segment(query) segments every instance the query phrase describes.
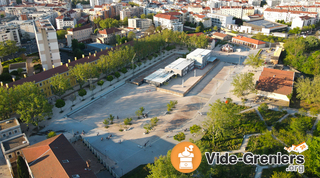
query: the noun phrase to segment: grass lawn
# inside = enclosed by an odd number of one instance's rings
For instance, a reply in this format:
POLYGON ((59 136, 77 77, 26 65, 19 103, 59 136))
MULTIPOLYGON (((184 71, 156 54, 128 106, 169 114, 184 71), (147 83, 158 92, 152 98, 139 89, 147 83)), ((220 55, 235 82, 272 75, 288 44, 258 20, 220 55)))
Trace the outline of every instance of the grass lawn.
POLYGON ((227 137, 223 137, 223 139, 216 139, 213 148, 214 151, 223 151, 236 150, 240 149, 243 140, 243 136, 247 134, 258 133, 260 133, 266 130, 266 126, 265 126, 263 121, 260 120, 258 114, 253 110, 240 114, 241 118, 240 119, 240 124, 235 126, 231 129, 233 133, 232 134, 231 136, 227 137))
POLYGON ((268 109, 267 111, 259 111, 266 122, 267 125, 270 126, 271 126, 280 119, 287 114, 286 113, 285 111, 281 112, 282 111, 276 111, 268 109))
POLYGON ((147 168, 147 164, 142 164, 144 165, 141 165, 129 172, 121 177, 122 178, 146 178, 149 173, 150 170, 147 168))
POLYGON ((307 132, 310 131, 316 119, 316 117, 311 117, 298 115, 297 117, 290 115, 280 123, 276 123, 273 128, 272 133, 278 138, 290 146, 293 144, 297 145, 307 140, 307 132))
MULTIPOLYGON (((289 166, 281 166, 283 167, 279 167, 267 169, 263 169, 262 173, 261 178, 271 178, 275 171, 276 172, 286 172, 286 168, 289 166)), ((302 178, 302 177, 299 173, 295 172, 291 172, 291 174, 294 176, 291 178, 302 178)))

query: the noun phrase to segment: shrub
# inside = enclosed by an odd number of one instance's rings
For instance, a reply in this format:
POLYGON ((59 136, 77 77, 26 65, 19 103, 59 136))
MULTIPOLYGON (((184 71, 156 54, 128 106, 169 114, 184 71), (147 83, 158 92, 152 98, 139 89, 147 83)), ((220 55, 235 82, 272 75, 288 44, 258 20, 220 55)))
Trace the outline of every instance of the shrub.
POLYGON ((118 78, 122 75, 118 72, 115 72, 115 77, 118 78))
POLYGON ((65 105, 65 101, 63 99, 60 99, 56 100, 55 106, 58 108, 60 108, 62 112, 62 106, 63 108, 65 105))
POLYGON ((83 99, 83 95, 84 97, 87 93, 88 92, 84 89, 82 89, 78 91, 79 97, 80 95, 83 99))
POLYGON ((125 67, 121 69, 121 72, 125 74, 126 72, 127 74, 127 69, 125 67))
POLYGON ((110 127, 108 126, 109 124, 109 120, 108 119, 104 119, 103 124, 105 125, 105 129, 106 128, 110 127))
POLYGON ((190 127, 190 133, 193 133, 191 134, 199 132, 201 128, 199 125, 194 124, 194 125, 190 127))
POLYGON ((258 108, 258 110, 261 112, 269 110, 268 109, 268 105, 266 103, 262 103, 258 108))
POLYGON ((0 81, 7 81, 11 82, 12 80, 12 76, 8 73, 4 73, 0 75, 0 81))
POLYGON ((47 138, 50 138, 56 136, 56 133, 53 131, 52 131, 48 133, 47 138))
POLYGON ((13 71, 9 74, 14 75, 19 75, 18 72, 19 71, 14 70, 16 71, 13 71))
POLYGON ((107 76, 106 80, 110 82, 113 80, 113 76, 109 75, 110 76, 107 76))
POLYGON ((124 124, 127 125, 131 125, 132 118, 125 118, 124 120, 124 124))
POLYGON ((173 137, 174 139, 175 140, 176 140, 180 142, 180 141, 185 140, 185 134, 182 132, 181 132, 177 134, 173 137))
POLYGON ((305 115, 307 114, 307 112, 304 108, 300 108, 298 112, 300 113, 298 114, 305 115))
POLYGON ((146 134, 147 132, 148 134, 151 129, 152 128, 150 124, 146 124, 142 127, 146 130, 146 134))
POLYGON ((319 113, 319 112, 318 108, 314 107, 310 109, 310 114, 314 116, 318 115, 319 113))
POLYGON ((153 127, 157 125, 157 122, 160 120, 156 117, 154 117, 150 120, 151 124, 152 128, 153 127))

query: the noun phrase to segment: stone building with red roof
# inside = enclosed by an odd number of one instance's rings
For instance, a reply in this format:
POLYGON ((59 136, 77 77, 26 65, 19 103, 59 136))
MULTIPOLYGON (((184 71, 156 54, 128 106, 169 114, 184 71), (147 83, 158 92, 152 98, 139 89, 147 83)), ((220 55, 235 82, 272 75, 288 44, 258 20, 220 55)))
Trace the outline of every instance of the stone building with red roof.
POLYGON ((288 97, 292 92, 293 91, 293 87, 295 75, 295 72, 291 71, 287 71, 281 70, 276 69, 264 68, 260 76, 258 82, 257 80, 256 88, 258 91, 258 95, 278 100, 287 101, 289 106, 290 99, 288 97))
POLYGON ((260 48, 264 48, 266 45, 266 43, 262 41, 246 37, 238 35, 238 36, 232 38, 232 42, 235 43, 251 47, 252 48, 258 49, 260 48))

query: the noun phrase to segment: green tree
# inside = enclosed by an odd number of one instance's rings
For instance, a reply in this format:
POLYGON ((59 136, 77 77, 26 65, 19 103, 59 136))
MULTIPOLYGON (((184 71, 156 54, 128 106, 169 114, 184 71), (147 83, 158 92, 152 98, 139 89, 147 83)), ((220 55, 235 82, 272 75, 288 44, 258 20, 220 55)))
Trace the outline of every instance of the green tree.
POLYGON ((67 32, 66 30, 59 30, 55 33, 57 34, 57 38, 60 39, 65 39, 65 34, 66 36, 67 32))
POLYGON ((195 31, 196 33, 201 32, 201 26, 197 26, 199 27, 196 27, 195 31))
POLYGON ((142 116, 145 109, 143 108, 145 107, 140 107, 135 113, 138 117, 139 120, 140 116, 142 116))
POLYGON ((319 90, 315 90, 315 88, 319 88, 320 86, 320 76, 315 76, 313 80, 307 77, 308 78, 299 78, 296 84, 297 93, 297 97, 305 101, 310 104, 313 103, 319 103, 320 101, 320 92, 319 90))
POLYGON ((145 14, 141 14, 140 18, 143 19, 147 18, 146 17, 146 15, 145 14))
POLYGON ((105 129, 106 128, 110 127, 108 126, 109 124, 109 120, 108 119, 104 119, 103 124, 105 125, 105 129))
POLYGON ((128 17, 125 17, 122 21, 122 23, 124 26, 128 26, 128 17))
POLYGON ((175 135, 174 134, 174 138, 173 136, 174 140, 176 140, 180 142, 183 140, 185 140, 185 134, 182 132, 179 133, 175 135))
POLYGON ((263 65, 264 61, 259 55, 250 54, 246 60, 245 60, 244 64, 251 66, 254 68, 257 68, 263 65))
POLYGON ((56 107, 61 109, 60 113, 61 111, 62 113, 62 107, 66 106, 65 105, 65 101, 62 99, 58 99, 55 104, 56 107))
POLYGON ((12 56, 12 58, 14 58, 13 54, 14 55, 17 51, 18 53, 19 47, 16 46, 16 41, 13 41, 9 40, 5 42, 6 47, 5 49, 7 50, 7 54, 11 54, 12 56))
POLYGON ((52 88, 53 93, 61 98, 61 97, 67 90, 71 88, 70 79, 65 77, 61 74, 55 74, 54 76, 50 78, 51 90, 52 88))
MULTIPOLYGON (((319 109, 316 107, 312 107, 310 110, 310 114, 314 116, 317 116, 319 113, 319 109)), ((1 94, 0 93, 0 95, 1 95, 1 94)))
POLYGON ((29 173, 28 168, 24 159, 20 156, 18 156, 17 161, 17 178, 29 178, 29 173))
POLYGON ((273 176, 272 174, 271 178, 285 178, 283 177, 290 178, 294 178, 295 176, 290 172, 273 172, 273 176))
POLYGON ((163 31, 162 30, 162 28, 163 27, 160 26, 156 27, 156 31, 159 32, 163 31))
POLYGON ((3 18, 6 16, 4 14, 0 14, 0 17, 3 18))
POLYGON ((108 120, 110 120, 110 124, 113 124, 113 121, 115 117, 111 114, 110 113, 108 120))
POLYGON ((102 90, 102 86, 104 83, 104 81, 102 80, 98 81, 97 83, 101 88, 101 92, 102 90))
POLYGON ((76 64, 74 67, 70 67, 70 73, 71 77, 73 77, 77 81, 80 86, 81 89, 83 85, 87 80, 88 79, 84 77, 84 73, 86 72, 86 69, 84 65, 80 64, 76 64))
POLYGON ((160 120, 156 117, 154 117, 150 120, 151 126, 152 127, 153 127, 157 125, 157 122, 160 120))
POLYGON ((308 149, 302 153, 305 157, 305 161, 306 160, 304 164, 305 166, 305 170, 309 178, 310 177, 320 177, 320 156, 319 158, 320 152, 320 137, 314 137, 311 139, 307 140, 308 149))
POLYGON ((78 92, 78 94, 81 98, 82 96, 82 101, 83 99, 83 98, 87 93, 88 92, 84 89, 80 89, 78 92))
POLYGON ((50 138, 56 136, 56 133, 53 131, 52 131, 47 134, 47 138, 50 138))
POLYGON ((289 30, 289 34, 296 34, 296 35, 301 33, 301 29, 298 27, 295 28, 291 30, 289 30))
POLYGON ((198 125, 194 124, 194 125, 190 127, 190 132, 191 134, 196 133, 198 133, 201 129, 202 128, 198 125))
POLYGON ((8 54, 8 52, 6 44, 4 42, 0 42, 0 55, 1 59, 5 56, 9 55, 8 54))
POLYGON ((4 87, 0 87, 0 112, 1 120, 9 119, 11 115, 12 111, 12 108, 8 106, 10 106, 10 104, 15 104, 11 102, 15 102, 9 98, 12 98, 8 95, 10 95, 9 91, 5 88, 4 87))
POLYGON ((47 99, 40 90, 34 83, 30 82, 26 82, 21 85, 19 85, 14 88, 14 92, 16 95, 16 97, 20 98, 19 103, 18 101, 17 109, 16 113, 20 115, 20 119, 26 123, 28 124, 32 124, 38 127, 39 130, 39 122, 43 121, 45 117, 52 115, 52 107, 49 103, 47 99))
POLYGON ((72 39, 72 48, 74 52, 76 49, 79 49, 79 43, 77 39, 72 39))
POLYGON ((258 108, 259 111, 262 112, 266 112, 268 109, 268 105, 266 103, 262 103, 258 108))
POLYGON ((151 128, 151 124, 146 124, 142 127, 146 130, 146 133, 150 133, 148 132, 150 131, 152 127, 151 128))
POLYGON ((215 25, 213 28, 214 31, 217 31, 218 29, 217 25, 216 27, 215 25))
POLYGON ((96 18, 93 20, 94 24, 98 25, 97 26, 97 28, 100 28, 99 24, 101 20, 101 18, 99 17, 97 18, 96 18))
POLYGON ((125 118, 124 120, 124 124, 127 125, 131 125, 132 118, 125 118))
POLYGON ((136 34, 132 31, 131 30, 128 34, 128 40, 131 41, 136 38, 136 34))
POLYGON ((252 73, 240 73, 242 74, 237 74, 234 78, 231 84, 234 86, 234 89, 232 90, 233 94, 237 96, 238 97, 244 96, 249 93, 255 91, 254 76, 254 74, 252 73))

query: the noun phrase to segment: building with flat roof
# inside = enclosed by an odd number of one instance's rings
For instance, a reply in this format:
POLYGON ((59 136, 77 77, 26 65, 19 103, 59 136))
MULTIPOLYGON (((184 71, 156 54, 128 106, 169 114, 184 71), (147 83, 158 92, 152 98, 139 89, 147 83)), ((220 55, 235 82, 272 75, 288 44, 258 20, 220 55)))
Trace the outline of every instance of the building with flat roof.
POLYGON ((175 73, 176 75, 183 76, 187 74, 190 71, 194 69, 194 64, 196 62, 192 59, 179 58, 170 64, 165 67, 165 69, 166 71, 175 73))
POLYGON ((36 21, 35 22, 35 33, 39 54, 41 60, 42 66, 44 70, 48 70, 61 65, 61 62, 59 49, 57 37, 55 28, 52 25, 49 20, 38 20, 36 21))
POLYGON ((262 41, 246 37, 242 36, 238 35, 240 36, 237 36, 232 38, 232 42, 235 43, 251 47, 252 48, 258 49, 260 48, 264 48, 266 45, 266 43, 262 41))
POLYGON ((288 102, 288 106, 290 101, 288 97, 288 95, 292 93, 293 89, 294 80, 295 76, 295 72, 289 71, 285 71, 276 69, 264 68, 257 82, 256 87, 259 96, 263 96, 274 99, 282 100, 288 102))
POLYGON ((22 73, 28 73, 27 68, 28 70, 27 65, 27 63, 25 62, 20 62, 22 63, 18 63, 10 64, 9 67, 9 73, 13 72, 11 71, 16 71, 20 68, 23 69, 22 73))
POLYGON ((229 35, 217 32, 216 32, 214 33, 213 33, 211 37, 216 39, 223 40, 231 40, 232 37, 229 35))
POLYGON ((29 168, 29 172, 31 176, 36 178, 39 177, 65 178, 83 178, 81 177, 90 178, 96 178, 95 174, 90 170, 86 169, 87 167, 86 163, 63 134, 61 134, 56 136, 35 144, 23 149, 22 152, 25 159, 29 168))
POLYGON ((175 73, 173 72, 167 71, 164 69, 159 69, 157 70, 151 74, 147 76, 144 80, 146 83, 152 84, 158 87, 162 85, 164 83, 170 80, 173 75, 174 77, 175 73))
POLYGON ((134 18, 130 19, 132 18, 128 19, 128 27, 130 28, 143 29, 141 30, 145 29, 148 29, 152 24, 152 20, 150 19, 148 19, 134 18))
POLYGON ((24 133, 22 134, 16 135, 1 142, 1 149, 5 159, 8 167, 11 173, 12 177, 18 177, 15 174, 17 167, 17 163, 16 163, 18 156, 20 156, 22 154, 21 150, 29 145, 29 142, 25 134, 24 133))
POLYGON ((21 134, 21 130, 19 121, 15 118, 11 118, 6 120, 0 121, 0 141, 3 140, 7 139, 18 134, 21 134))
POLYGON ((207 65, 208 61, 211 56, 211 50, 204 49, 198 48, 197 49, 190 53, 185 57, 188 59, 195 60, 195 64, 194 65, 199 68, 201 69, 205 67, 207 65))
POLYGON ((247 26, 251 27, 251 30, 258 31, 263 33, 267 33, 268 34, 272 32, 279 32, 286 31, 288 26, 283 24, 278 23, 266 20, 255 20, 251 21, 243 22, 243 26, 247 26))
POLYGON ((209 13, 208 12, 207 17, 211 18, 212 24, 211 22, 212 26, 223 27, 227 27, 227 24, 233 24, 233 16, 229 15, 225 15, 213 13, 209 13))

